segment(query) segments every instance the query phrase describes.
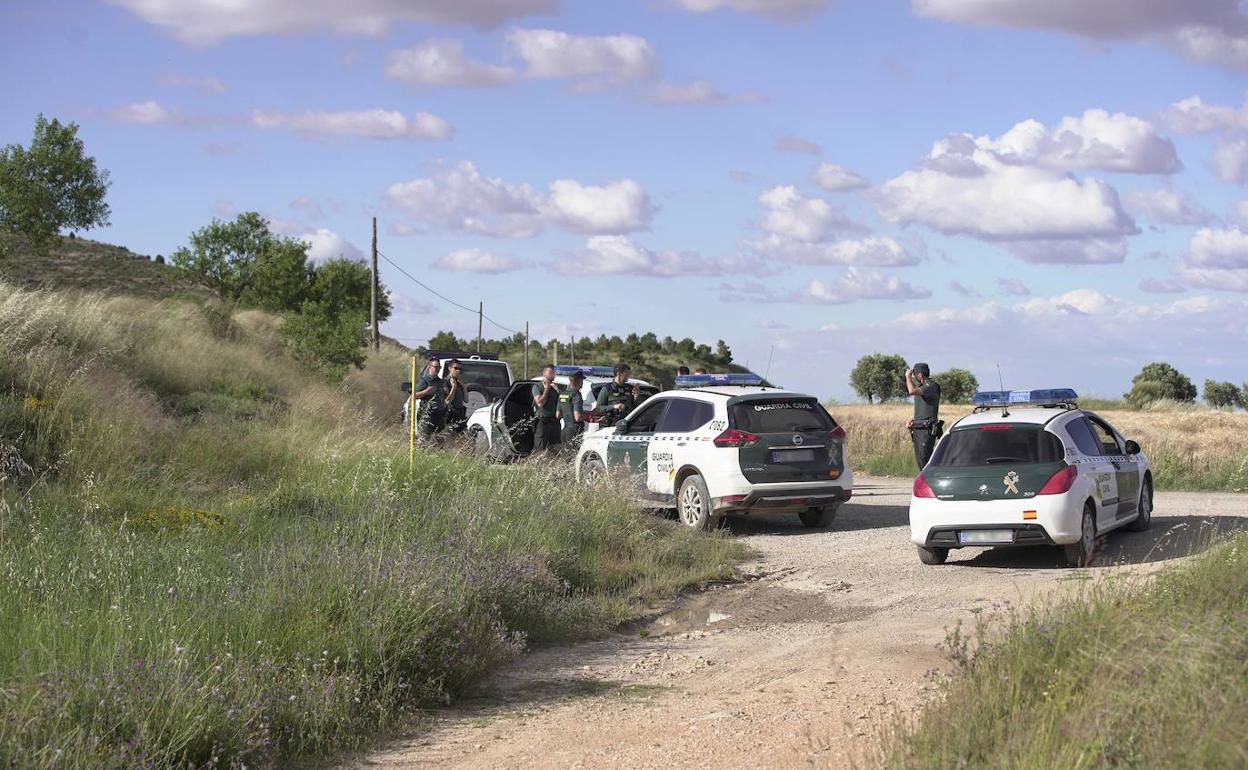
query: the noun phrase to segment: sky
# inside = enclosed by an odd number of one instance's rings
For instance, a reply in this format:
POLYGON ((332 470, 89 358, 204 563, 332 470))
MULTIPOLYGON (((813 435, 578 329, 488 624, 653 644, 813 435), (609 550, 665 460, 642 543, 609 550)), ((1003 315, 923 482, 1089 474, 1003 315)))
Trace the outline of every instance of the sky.
POLYGON ((859 356, 876 351, 972 371, 986 387, 1072 387, 1082 393, 1117 397, 1146 362, 1165 359, 1195 380, 1248 381, 1248 13, 1236 0, 880 0, 4 0, 0 2, 0 70, 8 87, 0 109, 0 144, 29 142, 37 113, 77 123, 88 151, 111 173, 111 224, 86 234, 146 254, 170 254, 210 220, 259 210, 278 232, 307 240, 312 259, 366 257, 376 216, 383 278, 397 310, 382 332, 417 346, 443 328, 475 337, 477 317, 424 290, 390 263, 464 306, 485 305, 487 338, 530 327, 535 338, 645 333, 730 344, 736 359, 778 383, 826 398, 853 400, 847 374, 859 356))

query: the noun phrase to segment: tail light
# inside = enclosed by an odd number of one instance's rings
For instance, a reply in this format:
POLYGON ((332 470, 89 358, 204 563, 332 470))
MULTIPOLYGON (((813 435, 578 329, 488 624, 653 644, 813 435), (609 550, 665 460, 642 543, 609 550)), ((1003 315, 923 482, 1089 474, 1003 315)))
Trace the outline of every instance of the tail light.
POLYGON ((843 427, 838 425, 830 432, 829 437, 834 440, 845 440, 847 437, 847 433, 843 427))
POLYGON ((1064 494, 1070 490, 1078 474, 1075 466, 1067 465, 1056 472, 1047 480, 1037 494, 1042 495, 1064 494))
POLYGON ((729 428, 714 439, 713 442, 717 447, 726 448, 737 448, 751 446, 759 440, 758 436, 752 433, 734 428, 729 428))
POLYGON ((913 496, 920 498, 934 498, 936 497, 931 487, 921 472, 915 479, 912 490, 913 496))

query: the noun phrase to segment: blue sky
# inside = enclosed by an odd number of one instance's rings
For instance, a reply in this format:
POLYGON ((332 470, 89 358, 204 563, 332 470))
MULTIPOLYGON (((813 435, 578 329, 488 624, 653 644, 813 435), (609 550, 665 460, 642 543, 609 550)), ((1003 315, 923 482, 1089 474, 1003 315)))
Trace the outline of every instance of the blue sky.
MULTIPOLYGON (((772 379, 824 396, 850 398, 846 375, 859 355, 878 350, 971 370, 993 384, 999 363, 1009 386, 1071 386, 1084 392, 1117 395, 1149 360, 1169 359, 1195 379, 1248 380, 1248 19, 1234 2, 1204 0, 1143 8, 1127 0, 840 2, 825 0, 355 0, 137 0, 10 1, 0 7, 0 68, 11 85, 0 113, 0 142, 27 142, 36 112, 76 121, 89 150, 112 174, 112 225, 90 235, 148 254, 169 254, 210 219, 258 209, 283 232, 308 238, 316 258, 367 251, 371 216, 379 217, 381 251, 422 280, 514 329, 529 321, 538 337, 642 332, 730 343, 738 359, 762 370, 773 347, 772 379)), ((475 334, 475 320, 382 265, 400 311, 384 331, 417 344, 441 328, 475 334)))

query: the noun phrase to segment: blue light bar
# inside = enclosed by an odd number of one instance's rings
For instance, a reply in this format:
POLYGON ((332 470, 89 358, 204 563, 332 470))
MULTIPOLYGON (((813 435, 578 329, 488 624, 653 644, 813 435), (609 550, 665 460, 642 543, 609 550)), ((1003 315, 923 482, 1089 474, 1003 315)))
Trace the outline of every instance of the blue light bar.
POLYGON ((1021 390, 1011 391, 985 391, 975 393, 971 402, 978 407, 1041 406, 1050 406, 1067 403, 1073 403, 1078 397, 1074 389, 1064 388, 1056 389, 1021 390))
POLYGON ((695 388, 711 386, 759 386, 763 384, 763 378, 753 373, 718 373, 716 374, 702 374, 678 375, 675 379, 675 388, 695 388))
POLYGON ((586 376, 607 377, 614 377, 614 368, 609 366, 590 366, 568 365, 556 365, 555 370, 556 374, 562 376, 570 376, 575 373, 580 373, 586 376))

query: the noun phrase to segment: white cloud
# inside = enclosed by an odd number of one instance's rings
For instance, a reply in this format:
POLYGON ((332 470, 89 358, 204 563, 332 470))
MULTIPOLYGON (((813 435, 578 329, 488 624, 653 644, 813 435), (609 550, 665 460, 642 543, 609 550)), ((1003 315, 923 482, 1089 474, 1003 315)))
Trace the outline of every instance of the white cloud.
POLYGON ((1180 281, 1174 279, 1150 277, 1144 277, 1139 284, 1139 288, 1143 291, 1150 293, 1166 294, 1169 293, 1182 293, 1187 290, 1180 281))
POLYGON ((1237 202, 1232 208, 1232 218, 1243 226, 1248 227, 1248 199, 1237 202))
POLYGON ((362 260, 363 252, 334 231, 324 228, 318 229, 300 234, 297 238, 308 243, 307 258, 314 263, 322 263, 330 259, 341 258, 352 260, 362 260))
POLYGON ((800 304, 846 304, 861 300, 890 300, 897 301, 927 298, 931 296, 930 290, 912 285, 894 276, 889 276, 877 271, 867 271, 851 266, 831 284, 817 279, 811 279, 805 286, 790 292, 777 292, 756 282, 748 282, 741 285, 721 284, 720 289, 720 301, 731 303, 742 302, 800 304))
POLYGON ((823 242, 836 231, 852 228, 852 223, 845 214, 821 198, 807 198, 793 185, 773 187, 760 194, 758 200, 765 212, 759 226, 767 233, 809 243, 823 242))
POLYGON ((822 161, 812 173, 811 178, 815 184, 827 191, 832 192, 860 189, 871 186, 869 181, 860 175, 842 166, 822 161))
POLYGON ((621 179, 602 186, 585 185, 573 180, 557 180, 550 185, 550 205, 553 210, 553 217, 566 228, 582 233, 601 234, 629 232, 648 228, 654 210, 648 195, 639 183, 630 179, 621 179))
POLYGON ((1188 251, 1177 270, 1179 277, 1189 286, 1225 291, 1248 292, 1248 231, 1239 227, 1222 229, 1203 228, 1194 233, 1189 243, 1188 251))
POLYGON ((527 184, 518 184, 482 175, 473 163, 464 161, 452 166, 441 166, 433 176, 391 185, 386 192, 387 197, 417 221, 437 227, 498 237, 518 238, 534 236, 548 225, 587 234, 618 234, 647 229, 654 211, 649 196, 640 184, 630 179, 621 179, 597 186, 566 179, 553 181, 547 195, 527 184))
POLYGON ((1211 169, 1217 178, 1225 183, 1242 184, 1248 183, 1248 133, 1240 133, 1221 137, 1214 148, 1209 161, 1211 169))
POLYGON ((1018 279, 1000 277, 996 279, 996 283, 999 289, 1006 294, 1012 296, 1027 296, 1031 295, 1031 291, 1027 285, 1022 281, 1018 279))
POLYGON ((462 0, 357 0, 347 3, 334 0, 142 0, 109 0, 129 9, 148 22, 167 29, 184 41, 199 44, 214 43, 232 36, 305 33, 325 30, 345 34, 377 36, 387 33, 394 22, 467 25, 492 27, 512 19, 531 15, 551 13, 558 9, 559 0, 489 0, 485 2, 466 2, 462 0))
POLYGON ((472 87, 487 87, 512 82, 518 75, 513 68, 476 62, 465 57, 461 42, 453 40, 429 40, 411 48, 390 52, 384 74, 393 78, 421 85, 472 87))
POLYGON ((1213 215, 1201 207, 1195 199, 1185 193, 1167 189, 1148 189, 1132 191, 1125 196, 1125 205, 1130 211, 1156 224, 1190 225, 1207 224, 1213 220, 1213 215))
POLYGON ((307 136, 328 136, 332 135, 355 136, 390 140, 395 139, 448 140, 454 136, 455 128, 443 118, 424 112, 419 112, 413 118, 392 110, 373 109, 358 111, 307 111, 292 113, 267 110, 253 110, 250 124, 259 129, 288 129, 307 136))
POLYGON ((526 267, 512 256, 497 255, 474 248, 456 250, 444 255, 432 264, 434 268, 444 270, 496 274, 519 270, 526 267))
POLYGON ((817 144, 809 140, 799 136, 791 134, 779 136, 775 143, 775 149, 779 151, 802 154, 818 155, 822 153, 822 148, 817 144))
POLYGON ((664 82, 656 85, 646 100, 651 103, 660 106, 685 105, 717 105, 747 103, 759 103, 767 100, 766 95, 755 91, 751 91, 734 94, 725 93, 706 80, 697 80, 684 85, 676 85, 664 82))
POLYGON ((1038 240, 1013 242, 1008 247, 1021 260, 1035 264, 1118 264, 1124 262, 1127 252, 1125 240, 1121 238, 1090 238, 1088 239, 1066 239, 1038 240))
POLYGON ((791 264, 826 265, 850 265, 888 267, 911 266, 919 263, 919 259, 894 239, 886 236, 871 236, 862 238, 819 243, 810 243, 783 236, 771 235, 764 239, 750 244, 755 252, 791 264))
POLYGON ((1097 178, 1078 179, 1052 169, 1020 164, 1017 152, 1007 159, 998 150, 1000 141, 957 133, 935 143, 930 154, 917 169, 910 170, 876 188, 871 194, 882 217, 891 222, 924 224, 945 234, 962 234, 990 240, 1110 238, 1137 233, 1137 227, 1121 206, 1116 190, 1097 178))
POLYGON ((975 141, 979 147, 996 155, 1002 162, 1040 167, 1058 171, 1097 170, 1131 173, 1172 174, 1182 170, 1173 143, 1159 135, 1152 124, 1142 119, 1122 113, 1111 114, 1102 109, 1088 109, 1080 116, 1065 116, 1051 129, 1036 120, 1021 121, 999 138, 980 137, 975 141))
POLYGON ((433 313, 436 308, 429 304, 415 299, 409 295, 391 289, 387 289, 387 295, 394 310, 399 313, 425 315, 433 313))
POLYGON ((727 8, 735 11, 762 14, 787 22, 797 22, 807 19, 827 7, 831 0, 675 0, 676 3, 687 10, 697 12, 709 12, 727 8))
POLYGON ((179 121, 175 114, 154 100, 147 100, 122 106, 107 113, 110 118, 122 122, 150 125, 172 123, 179 121))
POLYGON ((1227 106, 1207 104, 1199 95, 1193 95, 1172 104, 1162 112, 1161 120, 1171 131, 1187 134, 1207 133, 1221 130, 1248 129, 1248 100, 1243 107, 1236 108, 1227 106))
POLYGON ((527 64, 526 76, 534 78, 599 78, 610 81, 639 79, 649 77, 656 69, 656 61, 653 49, 648 41, 636 35, 622 34, 603 36, 579 36, 560 31, 544 29, 515 29, 507 35, 508 42, 518 57, 527 64))
POLYGON ((1093 3, 1074 0, 1051 0, 1044 2, 1029 0, 911 0, 911 6, 916 14, 971 24, 1012 26, 1062 31, 1090 39, 1109 40, 1156 40, 1196 61, 1236 68, 1248 68, 1248 20, 1233 0, 1197 0, 1142 2, 1138 0, 1099 0, 1093 3))
POLYGON ((589 237, 584 252, 562 258, 549 266, 555 272, 572 275, 594 275, 627 274, 659 277, 710 276, 750 269, 748 262, 737 257, 710 258, 693 251, 651 251, 624 236, 615 235, 589 237))
POLYGON ((227 89, 223 82, 217 78, 209 76, 194 76, 174 73, 170 73, 161 76, 158 80, 160 85, 172 87, 188 87, 205 93, 216 94, 225 93, 227 89))

